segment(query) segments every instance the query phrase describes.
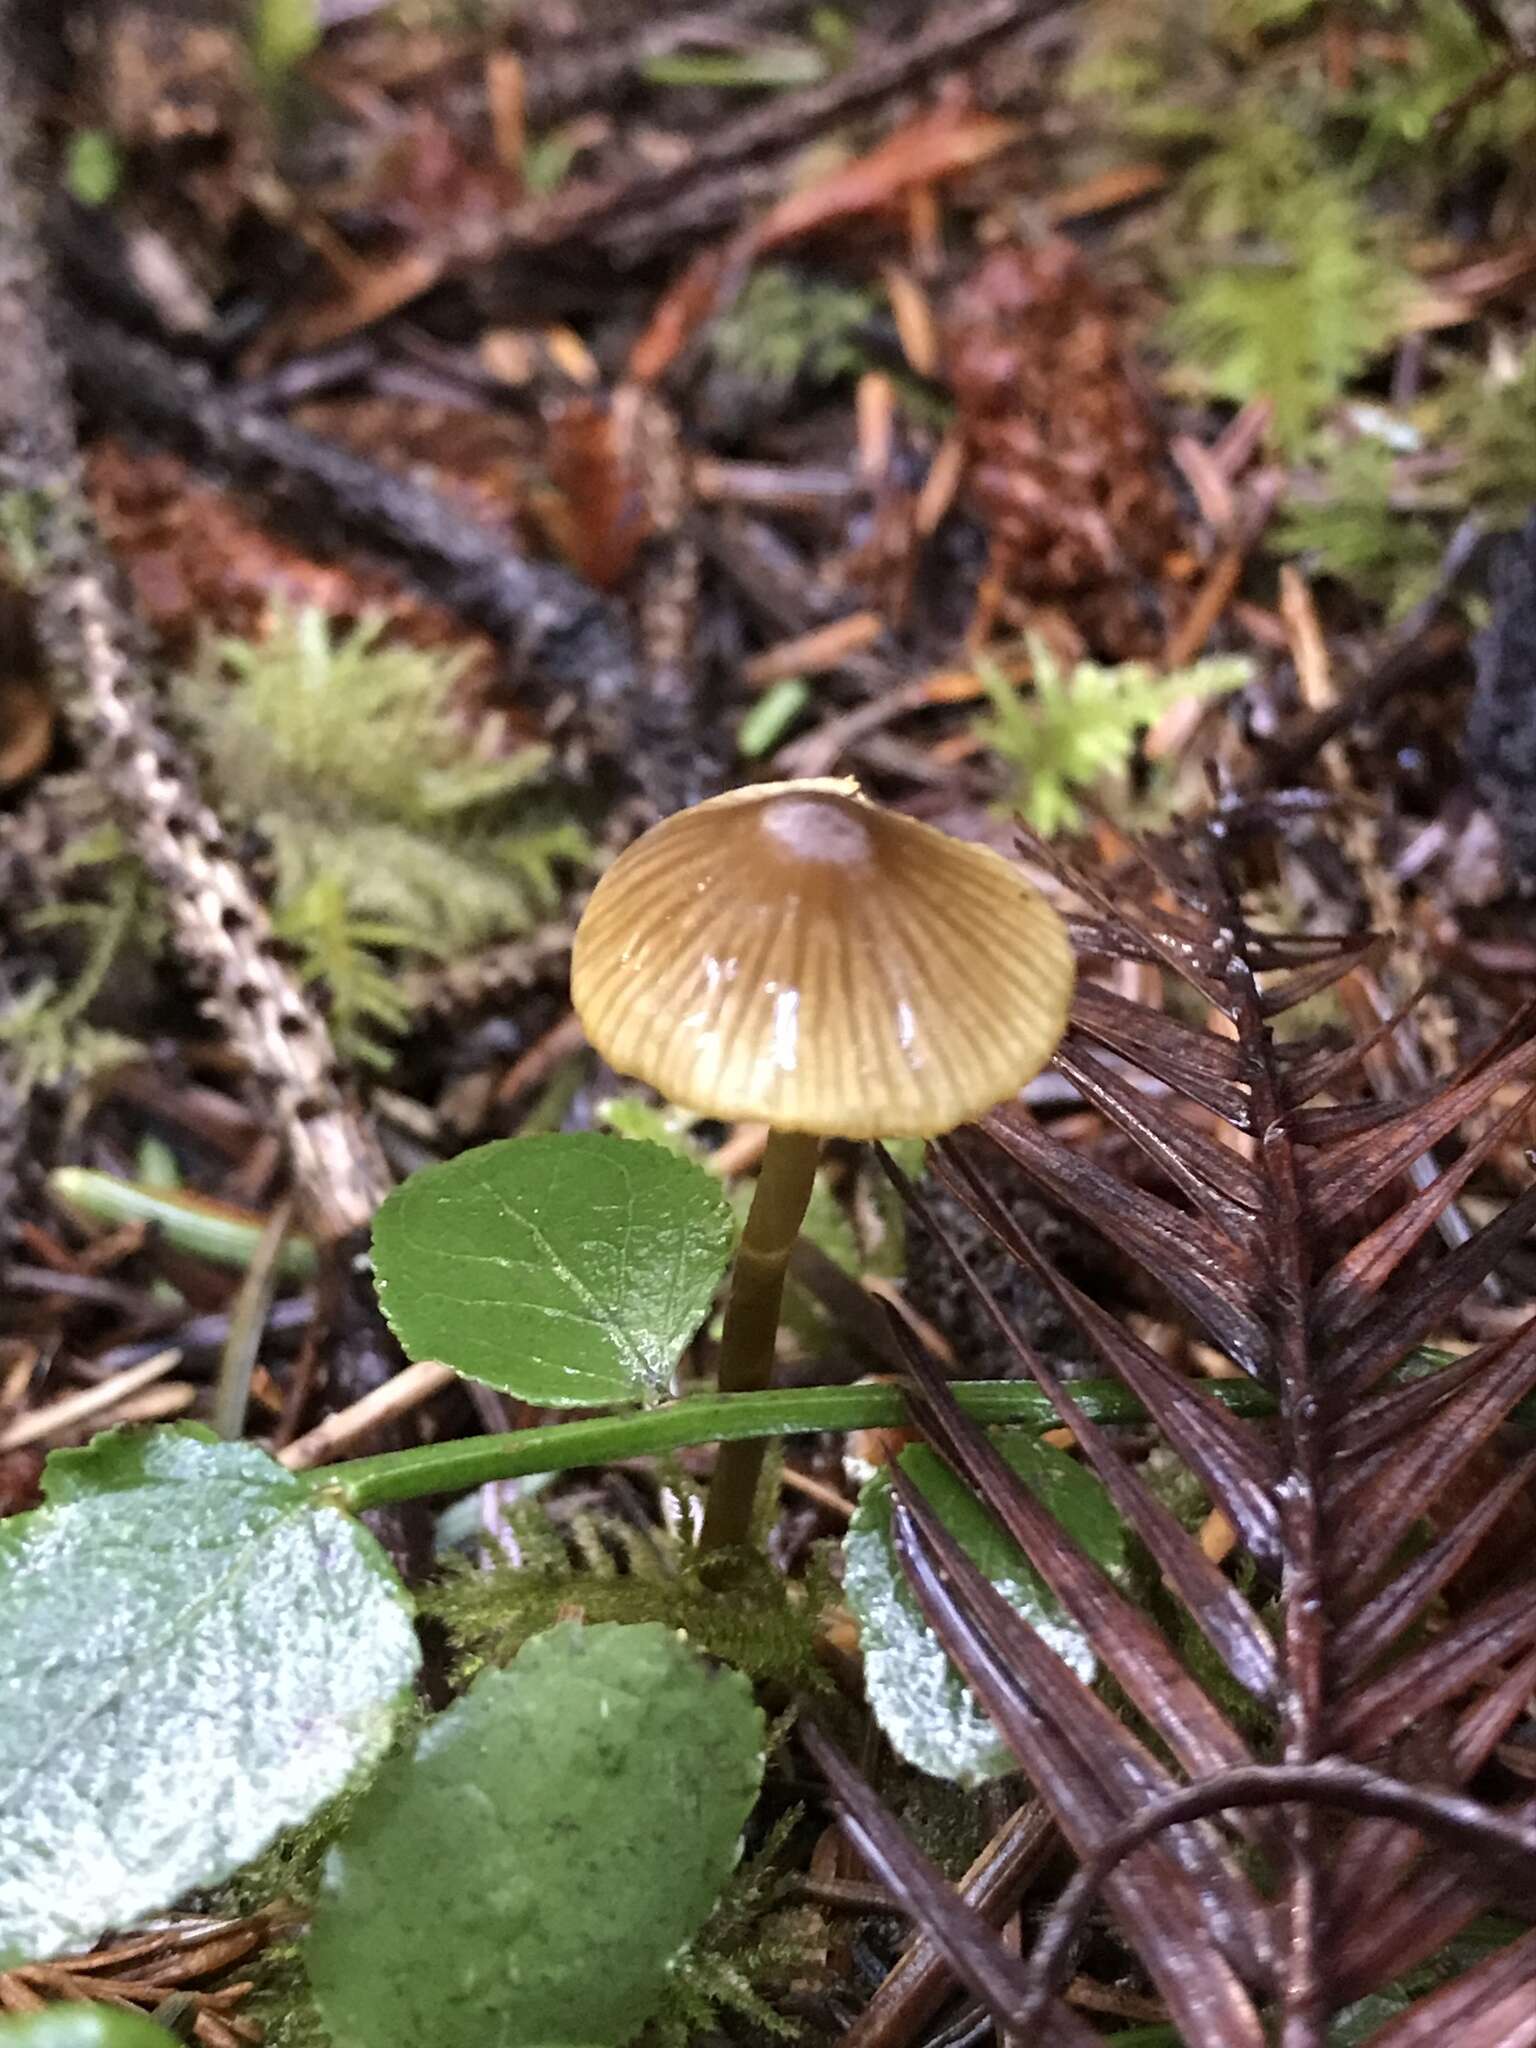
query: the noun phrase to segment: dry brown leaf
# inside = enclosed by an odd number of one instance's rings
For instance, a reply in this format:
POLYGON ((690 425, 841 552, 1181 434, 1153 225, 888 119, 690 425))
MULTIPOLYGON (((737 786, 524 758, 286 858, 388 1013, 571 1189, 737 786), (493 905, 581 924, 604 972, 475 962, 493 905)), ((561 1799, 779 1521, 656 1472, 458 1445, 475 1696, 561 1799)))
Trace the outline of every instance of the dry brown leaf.
POLYGON ((696 255, 663 294, 631 350, 628 365, 629 379, 645 386, 655 385, 714 313, 721 283, 728 266, 728 251, 713 248, 696 255))
POLYGON ((758 230, 757 245, 760 250, 774 249, 834 223, 888 207, 916 188, 960 174, 998 153, 1020 137, 1018 125, 958 104, 944 104, 896 130, 871 152, 837 168, 803 190, 789 194, 772 209, 758 230))

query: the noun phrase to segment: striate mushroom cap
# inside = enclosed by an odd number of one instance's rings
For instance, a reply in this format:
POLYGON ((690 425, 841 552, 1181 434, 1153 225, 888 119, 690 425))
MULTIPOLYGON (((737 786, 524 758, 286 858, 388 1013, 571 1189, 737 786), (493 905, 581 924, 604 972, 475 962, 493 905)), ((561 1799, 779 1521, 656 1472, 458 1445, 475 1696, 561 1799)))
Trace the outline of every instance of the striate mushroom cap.
POLYGON ((807 780, 737 789, 662 820, 625 851, 598 882, 574 937, 571 995, 590 1042, 616 1070, 643 1080, 672 1102, 724 1120, 759 1120, 781 1130, 856 1138, 940 1135, 1011 1096, 1049 1060, 1064 1030, 1075 974, 1069 938, 1057 912, 999 855, 862 800, 853 781, 807 780))

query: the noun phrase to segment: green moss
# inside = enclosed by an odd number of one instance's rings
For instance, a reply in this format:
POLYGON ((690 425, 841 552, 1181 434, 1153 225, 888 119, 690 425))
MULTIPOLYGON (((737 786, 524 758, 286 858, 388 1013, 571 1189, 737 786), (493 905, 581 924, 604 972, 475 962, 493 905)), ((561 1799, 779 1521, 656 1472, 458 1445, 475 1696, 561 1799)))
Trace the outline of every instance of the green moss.
MULTIPOLYGON (((822 1691, 828 1682, 815 1649, 821 1614, 833 1595, 830 1580, 819 1566, 807 1581, 790 1581, 756 1553, 741 1553, 724 1573, 719 1558, 705 1562, 642 1537, 610 1517, 577 1533, 586 1557, 573 1565, 559 1545, 557 1558, 541 1543, 534 1558, 523 1563, 451 1569, 423 1598, 423 1609, 442 1623, 465 1660, 465 1670, 508 1665, 528 1638, 577 1611, 586 1622, 659 1622, 684 1632, 699 1651, 787 1692, 822 1691)), ((525 1552, 537 1510, 513 1519, 525 1552)))
POLYGON ((1317 417, 1393 339, 1411 287, 1396 223, 1371 205, 1354 171, 1331 162, 1322 144, 1299 127, 1262 84, 1241 91, 1210 135, 1214 146, 1184 181, 1180 207, 1183 232, 1166 257, 1177 299, 1166 323, 1166 339, 1179 365, 1197 368, 1211 392, 1239 402, 1262 396, 1273 406, 1273 438, 1287 451, 1299 448, 1317 417))
POLYGON ((1428 165, 1442 177, 1447 165, 1457 169, 1482 156, 1518 154, 1536 131, 1536 76, 1518 69, 1491 92, 1469 101, 1463 114, 1448 119, 1454 107, 1500 69, 1504 53, 1483 36, 1472 11, 1459 0, 1419 0, 1415 6, 1394 8, 1397 54, 1362 69, 1358 82, 1344 94, 1339 104, 1362 122, 1361 163, 1372 171, 1385 168, 1421 172, 1428 165))
POLYGON ((1381 439, 1335 433, 1322 442, 1317 461, 1297 487, 1277 521, 1272 540, 1278 553, 1305 556, 1314 571, 1341 581, 1356 596, 1381 606, 1391 619, 1404 615, 1431 588, 1443 550, 1432 507, 1403 502, 1399 488, 1400 457, 1381 439))
POLYGON ((868 365, 855 337, 872 316, 876 302, 871 294, 853 287, 804 276, 787 266, 768 264, 757 269, 731 311, 716 323, 710 345, 717 361, 747 377, 765 383, 786 384, 800 376, 815 384, 830 384, 858 374, 868 365))
MULTIPOLYGON (((241 1976, 252 1981, 253 1989, 240 2014, 262 2027, 265 2048, 330 2048, 331 2039, 311 1992, 303 1955, 303 1937, 309 1909, 318 1896, 328 1852, 348 1827, 355 1809, 384 1759, 358 1778, 302 1827, 285 1833, 262 1855, 215 1892, 193 1902, 215 1915, 239 1917, 280 1906, 286 1908, 278 1937, 241 1965, 241 1976)), ((391 1755, 413 1741, 426 1717, 419 1708, 402 1716, 391 1755)))
POLYGON ((813 1907, 791 1905, 788 1895, 806 1859, 791 1850, 801 1816, 797 1808, 781 1818, 758 1851, 738 1867, 702 1931, 674 1972, 664 2005, 639 2037, 638 2048, 690 2048, 730 2020, 771 2039, 798 2040, 801 2031, 776 2009, 776 2001, 795 1981, 810 1978, 823 1964, 826 1942, 825 1920, 813 1907))
POLYGON ((324 31, 315 0, 250 0, 247 25, 248 45, 257 76, 270 88, 280 83, 292 69, 315 51, 324 31))
POLYGON ((1480 511, 1494 526, 1511 526, 1525 519, 1536 496, 1536 343, 1518 352, 1496 351, 1487 363, 1460 361, 1452 366, 1429 409, 1437 431, 1455 462, 1455 489, 1462 506, 1480 511))
POLYGON ((1516 75, 1443 129, 1437 126, 1470 87, 1496 71, 1500 60, 1458 0, 1377 6, 1383 32, 1361 37, 1343 76, 1331 66, 1320 6, 1300 0, 1212 0, 1190 8, 1171 0, 1098 0, 1074 78, 1078 90, 1101 94, 1104 117, 1168 157, 1175 174, 1149 246, 1173 302, 1166 331, 1176 373, 1196 387, 1238 402, 1263 395, 1274 407, 1274 439, 1285 452, 1298 453, 1329 408, 1395 341, 1416 284, 1407 253, 1417 240, 1440 233, 1446 167, 1506 157, 1515 177, 1536 117, 1536 80, 1516 75))
POLYGON ((1536 496, 1536 344, 1517 352, 1496 344, 1487 361, 1450 357, 1441 364, 1441 380, 1406 416, 1375 408, 1354 410, 1371 418, 1372 431, 1363 433, 1342 422, 1316 438, 1312 461, 1297 477, 1272 534, 1276 551, 1304 556, 1313 570, 1336 579, 1357 598, 1380 606, 1391 620, 1402 617, 1433 588, 1448 537, 1456 521, 1471 513, 1495 530, 1520 524, 1536 496))
POLYGON ((394 984, 398 970, 525 934, 557 906, 563 874, 593 858, 586 834, 535 787, 548 752, 530 747, 505 758, 483 749, 454 708, 463 660, 387 641, 381 624, 367 621, 337 639, 320 613, 280 614, 265 641, 219 643, 197 670, 174 684, 174 706, 208 762, 212 793, 222 815, 263 835, 275 864, 274 925, 296 947, 306 977, 327 992, 338 1042, 349 1055, 385 1065, 388 1041, 405 1023, 406 1009, 394 984))
POLYGON ((124 952, 134 944, 153 952, 162 934, 148 881, 138 863, 126 854, 114 829, 85 832, 53 865, 57 899, 26 915, 21 922, 30 934, 58 934, 76 956, 69 970, 34 982, 0 1014, 0 1048, 9 1051, 15 1085, 23 1092, 94 1080, 141 1054, 139 1042, 93 1020, 90 1014, 124 952))
POLYGON ((0 548, 9 572, 23 589, 31 587, 40 565, 39 547, 42 524, 50 509, 48 497, 42 492, 18 489, 0 493, 0 548))
POLYGON ((1004 809, 1021 814, 1044 836, 1075 828, 1080 821, 1078 796, 1128 768, 1141 733, 1171 705, 1190 696, 1216 695, 1242 687, 1251 678, 1251 665, 1238 658, 1213 657, 1166 675, 1141 662, 1106 666, 1083 660, 1066 670, 1042 639, 1031 637, 1027 643, 1033 687, 1024 697, 995 663, 982 659, 975 670, 993 708, 975 727, 977 739, 1013 769, 1012 783, 1002 801, 1004 809))

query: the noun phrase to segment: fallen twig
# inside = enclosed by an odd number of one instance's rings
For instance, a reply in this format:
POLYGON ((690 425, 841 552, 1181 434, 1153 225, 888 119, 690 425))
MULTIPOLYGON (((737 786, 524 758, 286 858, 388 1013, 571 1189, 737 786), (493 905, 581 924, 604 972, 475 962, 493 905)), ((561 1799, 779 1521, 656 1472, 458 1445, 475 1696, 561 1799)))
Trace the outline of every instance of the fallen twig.
POLYGON ((456 1381, 452 1368, 434 1361, 422 1361, 408 1366, 346 1407, 330 1416, 278 1452, 279 1461, 290 1470, 304 1470, 330 1462, 340 1451, 376 1433, 456 1381))
MULTIPOLYGON (((974 5, 936 13, 917 36, 881 49, 820 85, 783 96, 728 123, 701 142, 684 164, 627 181, 618 189, 578 192, 541 210, 543 219, 529 222, 531 245, 548 247, 573 238, 591 240, 628 262, 641 259, 677 234, 724 226, 740 210, 734 180, 909 88, 926 84, 947 67, 973 60, 994 43, 1055 11, 1052 0, 974 0, 974 5)), ((501 252, 493 247, 478 251, 478 261, 501 252)), ((516 243, 515 227, 504 246, 509 253, 516 243)))
POLYGON ((1377 710, 1436 661, 1463 645, 1463 631, 1438 615, 1466 573, 1485 535, 1481 522, 1469 517, 1458 526, 1445 552, 1433 589, 1396 627, 1374 668, 1335 702, 1300 722, 1294 731, 1264 751, 1244 793, 1282 786, 1294 780, 1325 744, 1377 710))
POLYGON ((529 121, 541 127, 563 120, 582 109, 607 103, 627 79, 655 59, 685 48, 701 36, 718 35, 724 25, 738 31, 794 19, 802 10, 797 0, 732 0, 728 6, 716 5, 654 18, 640 17, 620 40, 583 38, 572 48, 563 42, 541 52, 527 65, 526 106, 529 121))
POLYGON ((182 1351, 172 1347, 116 1373, 101 1383, 67 1394, 50 1403, 31 1409, 0 1432, 0 1452, 7 1452, 39 1442, 52 1442, 86 1422, 98 1422, 120 1406, 132 1395, 174 1370, 182 1361, 182 1351))
MULTIPOLYGON (((845 2048, 906 2048, 938 2011, 955 1983, 949 1965, 927 1933, 917 1933, 845 2037, 845 2048)), ((996 1925, 1007 1918, 1058 1842, 1054 1821, 1040 1804, 1019 1807, 977 1857, 957 1886, 960 1896, 996 1925)))
POLYGON ((27 536, 36 627, 57 700, 91 773, 105 789, 134 850, 162 888, 178 951, 205 991, 209 1009, 266 1097, 289 1152, 299 1204, 318 1235, 337 1239, 365 1226, 388 1183, 387 1168, 367 1123, 341 1091, 330 1033, 302 985, 276 952, 265 908, 225 843, 217 819, 202 801, 194 774, 164 730, 149 686, 145 637, 97 535, 83 491, 78 451, 39 232, 40 192, 26 174, 32 125, 22 61, 31 26, 21 0, 0 0, 0 45, 7 62, 0 84, 0 484, 27 536))
POLYGON ((462 277, 503 262, 580 242, 626 264, 641 261, 679 237, 718 232, 739 218, 747 204, 780 194, 785 156, 844 121, 934 77, 1058 11, 1053 0, 975 0, 968 6, 937 13, 917 35, 881 49, 821 84, 776 97, 773 102, 726 123, 696 146, 684 163, 648 170, 619 182, 575 186, 551 199, 530 201, 494 218, 472 220, 434 249, 413 249, 402 262, 400 287, 368 302, 356 301, 322 327, 309 321, 310 340, 337 340, 373 319, 395 312, 450 277, 462 277))
POLYGON ((331 553, 359 546, 408 576, 424 593, 490 634, 506 655, 520 685, 551 709, 557 696, 579 694, 583 709, 598 721, 627 702, 635 687, 633 660, 616 611, 565 570, 521 558, 502 536, 465 513, 432 488, 306 431, 220 388, 206 369, 178 361, 152 341, 76 317, 64 330, 71 363, 81 394, 105 422, 169 446, 226 485, 259 496, 262 506, 305 543, 331 553))
POLYGON ((304 544, 325 556, 359 548, 404 574, 421 592, 487 633, 503 651, 519 694, 576 776, 600 763, 619 797, 643 796, 648 815, 661 815, 714 792, 715 776, 690 703, 649 689, 620 609, 562 567, 524 558, 497 532, 461 510, 441 493, 251 405, 238 392, 221 389, 204 367, 182 364, 153 342, 76 317, 64 329, 72 367, 83 396, 104 419, 170 447, 236 490, 258 496, 262 509, 304 544))

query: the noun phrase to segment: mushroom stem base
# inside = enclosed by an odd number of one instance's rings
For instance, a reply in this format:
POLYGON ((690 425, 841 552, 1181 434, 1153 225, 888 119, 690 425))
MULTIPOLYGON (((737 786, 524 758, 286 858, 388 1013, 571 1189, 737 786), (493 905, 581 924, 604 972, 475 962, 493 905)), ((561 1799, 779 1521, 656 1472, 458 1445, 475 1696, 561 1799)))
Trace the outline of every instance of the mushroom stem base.
MULTIPOLYGON (((814 1135, 775 1131, 770 1134, 751 1207, 738 1248, 724 1322, 718 1369, 718 1388, 727 1393, 757 1391, 767 1387, 771 1376, 787 1266, 812 1192, 821 1141, 814 1135)), ((722 1444, 710 1486, 700 1544, 706 1551, 743 1543, 750 1539, 753 1506, 765 1448, 761 1440, 722 1444)))

